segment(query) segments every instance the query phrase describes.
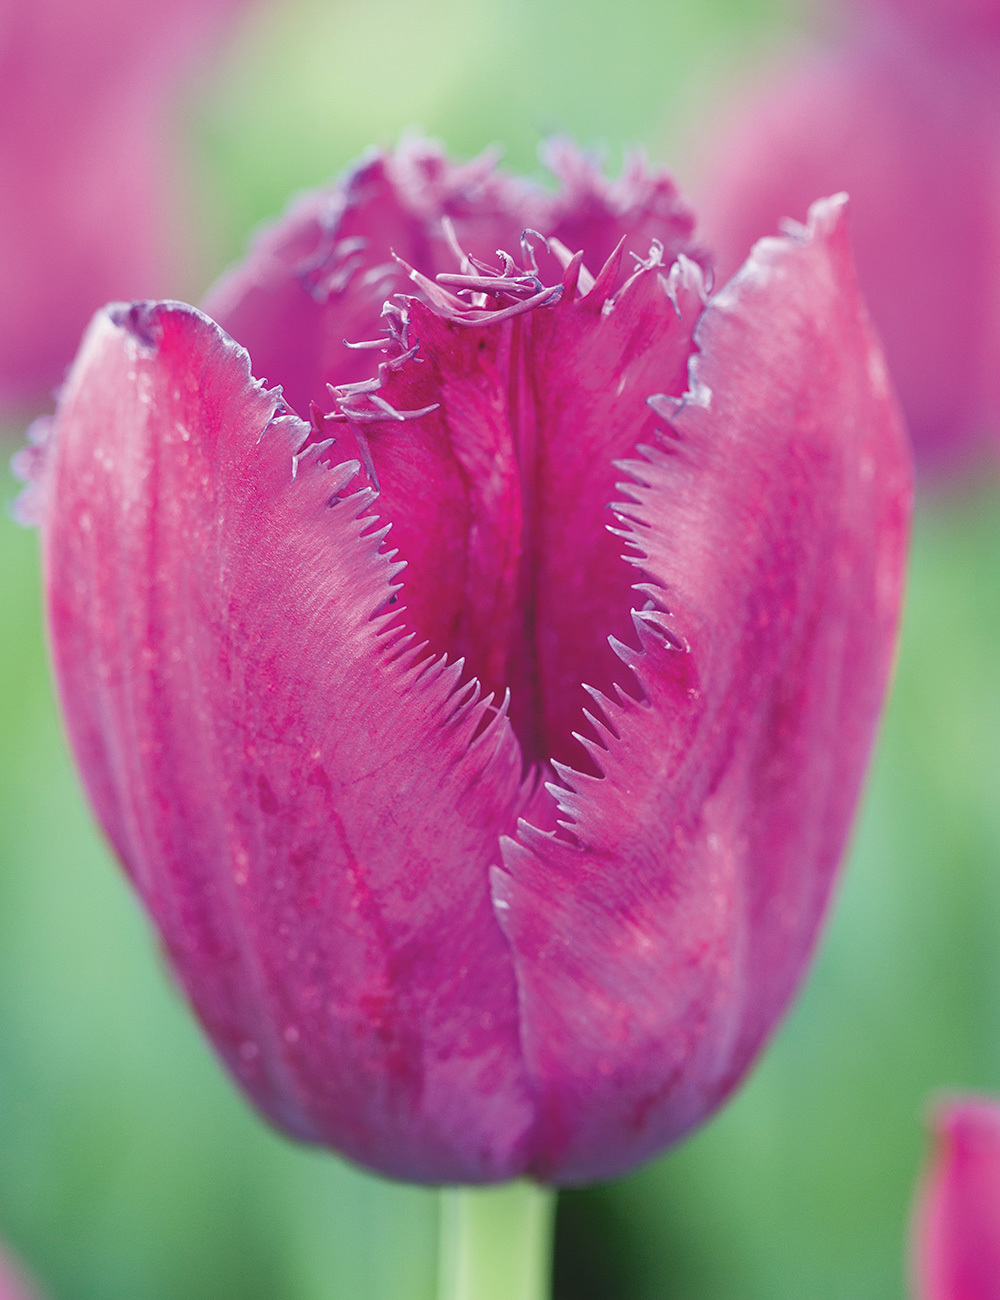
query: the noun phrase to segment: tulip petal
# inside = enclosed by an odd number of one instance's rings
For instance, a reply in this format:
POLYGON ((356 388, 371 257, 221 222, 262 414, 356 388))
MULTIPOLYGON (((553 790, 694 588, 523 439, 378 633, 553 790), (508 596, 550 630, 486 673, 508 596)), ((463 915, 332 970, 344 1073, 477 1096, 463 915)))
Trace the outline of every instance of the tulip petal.
POLYGON ((325 465, 320 447, 300 449, 309 430, 250 376, 248 355, 200 312, 169 302, 99 313, 67 384, 42 475, 43 528, 55 664, 73 745, 103 825, 158 924, 173 964, 220 1054, 263 1111, 283 1127, 399 1177, 473 1181, 507 1177, 523 1169, 533 1108, 520 1056, 515 985, 506 942, 491 908, 487 874, 529 793, 521 788, 521 756, 505 713, 460 682, 461 667, 414 650, 398 622, 394 563, 372 514, 373 493, 348 490, 358 464, 325 465))
POLYGON ((280 385, 293 408, 304 416, 311 401, 323 401, 327 383, 343 384, 365 379, 371 372, 371 355, 344 346, 377 337, 383 303, 393 294, 412 287, 394 255, 433 278, 436 273, 458 270, 458 262, 441 220, 447 216, 464 251, 495 261, 497 248, 517 247, 523 225, 527 184, 494 172, 492 155, 467 165, 452 165, 434 145, 416 140, 391 154, 374 153, 333 187, 301 198, 279 223, 262 234, 242 264, 228 274, 208 293, 204 310, 249 350, 257 373, 280 385))
POLYGON ((914 1227, 914 1279, 916 1300, 1000 1300, 1000 1105, 991 1099, 967 1097, 953 1100, 939 1107, 933 1119, 937 1151, 917 1205, 914 1227))
POLYGON ((555 236, 572 251, 583 250, 590 269, 596 273, 611 255, 624 235, 630 249, 645 257, 653 240, 661 245, 667 266, 681 253, 691 254, 695 215, 680 195, 671 176, 664 171, 649 173, 641 152, 627 158, 621 176, 615 180, 606 180, 597 162, 567 139, 560 137, 549 140, 541 152, 543 161, 561 183, 561 190, 546 203, 544 215, 535 219, 541 231, 555 236))
POLYGON ((371 372, 370 356, 344 345, 370 339, 384 302, 395 292, 413 290, 399 261, 417 269, 429 285, 438 274, 458 271, 463 253, 496 264, 498 250, 517 251, 526 229, 557 237, 573 254, 581 249, 595 274, 625 235, 629 248, 645 257, 654 239, 665 252, 667 264, 688 248, 695 219, 666 172, 649 173, 640 158, 629 160, 619 180, 607 182, 592 161, 567 140, 552 140, 542 155, 563 186, 555 196, 516 178, 492 170, 496 159, 489 154, 464 165, 452 164, 434 144, 417 139, 390 153, 374 153, 333 187, 301 198, 281 221, 261 235, 242 264, 221 279, 204 302, 205 311, 249 350, 257 373, 282 386, 287 400, 301 415, 323 397, 327 383, 339 385, 366 379, 371 372))
POLYGON ((613 297, 607 295, 616 270, 581 298, 567 293, 558 306, 540 306, 521 316, 470 328, 447 303, 407 302, 410 338, 419 342, 418 360, 386 375, 380 393, 394 409, 437 407, 427 416, 402 424, 386 419, 364 426, 386 516, 407 564, 406 597, 411 625, 439 651, 466 657, 475 673, 492 690, 512 692, 512 717, 526 763, 589 762, 573 736, 590 701, 584 684, 609 691, 621 673, 607 636, 627 634, 633 570, 621 559, 621 542, 607 530, 618 472, 613 463, 655 432, 657 418, 645 402, 650 391, 684 392, 693 328, 705 302, 701 269, 683 256, 668 272, 655 257, 642 265, 613 297))
POLYGON ((879 352, 854 284, 840 201, 816 205, 808 232, 761 242, 741 274, 706 309, 695 335, 698 348, 688 398, 658 403, 671 427, 629 464, 618 511, 652 607, 633 614, 634 634, 618 651, 643 693, 606 698, 590 752, 604 774, 599 778, 560 769, 562 784, 553 788, 567 829, 545 835, 524 823, 504 847, 505 868, 494 872, 494 902, 513 947, 521 1002, 522 1044, 541 1107, 534 1172, 564 1184, 612 1176, 647 1158, 708 1114, 735 1085, 773 1027, 802 975, 826 903, 865 765, 890 664, 902 577, 910 486, 905 440, 879 352))

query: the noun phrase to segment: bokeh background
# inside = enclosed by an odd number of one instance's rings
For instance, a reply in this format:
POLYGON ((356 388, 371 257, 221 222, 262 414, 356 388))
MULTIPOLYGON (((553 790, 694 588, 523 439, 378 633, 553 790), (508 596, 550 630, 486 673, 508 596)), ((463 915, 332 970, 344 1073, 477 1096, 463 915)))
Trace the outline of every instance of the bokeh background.
MULTIPOLYGON (((907 610, 895 689, 836 907, 810 982, 761 1065, 728 1109, 691 1141, 620 1183, 561 1198, 555 1287, 559 1300, 886 1300, 905 1296, 904 1244, 909 1200, 924 1146, 922 1119, 928 1094, 944 1087, 1000 1091, 1000 496, 994 472, 986 467, 921 494, 907 610)), ((46 674, 34 535, 3 516, 0 538, 0 1231, 56 1300, 432 1300, 438 1211, 433 1193, 379 1182, 327 1154, 301 1150, 263 1128, 229 1086, 172 987, 147 926, 92 824, 70 765, 46 674)), ((186 86, 172 115, 175 161, 188 196, 186 269, 173 295, 197 298, 260 221, 278 214, 293 191, 324 181, 373 142, 392 143, 406 127, 424 128, 464 156, 503 140, 509 167, 535 172, 539 137, 556 130, 602 146, 616 169, 626 146, 642 142, 696 195, 708 139, 726 100, 810 38, 816 22, 787 0, 421 0, 258 0, 186 86)), ((19 413, 3 426, 3 461, 20 442, 25 422, 19 413)))

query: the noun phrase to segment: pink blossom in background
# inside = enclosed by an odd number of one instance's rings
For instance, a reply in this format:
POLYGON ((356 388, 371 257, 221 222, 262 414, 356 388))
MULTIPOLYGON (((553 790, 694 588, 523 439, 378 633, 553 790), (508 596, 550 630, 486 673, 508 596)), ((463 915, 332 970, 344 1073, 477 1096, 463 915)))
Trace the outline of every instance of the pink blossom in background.
POLYGON ((1000 0, 873 0, 854 0, 861 14, 870 8, 881 9, 888 13, 894 13, 923 32, 924 36, 950 44, 970 44, 982 41, 1000 41, 1000 0))
POLYGON ((0 1253, 0 1300, 40 1300, 40 1293, 30 1286, 24 1274, 8 1255, 0 1253))
POLYGON ((921 467, 932 472, 978 456, 1000 436, 1000 5, 946 0, 885 0, 882 5, 857 6, 855 28, 837 45, 811 56, 741 109, 738 122, 722 137, 715 165, 709 168, 704 187, 704 235, 720 252, 720 271, 727 275, 745 256, 752 242, 785 217, 801 218, 815 194, 840 190, 850 193, 859 279, 883 342, 921 467))
POLYGON ((26 458, 43 539, 53 660, 73 746, 95 810, 161 932, 171 963, 221 1057, 260 1110, 286 1131, 401 1179, 488 1182, 527 1172, 556 1184, 621 1174, 704 1120, 739 1083, 790 1001, 811 956, 858 795, 894 651, 910 499, 910 457, 881 356, 855 286, 842 201, 817 203, 807 226, 759 243, 741 273, 712 298, 691 240, 692 217, 668 178, 634 164, 613 184, 565 144, 551 148, 556 194, 419 144, 368 159, 338 185, 300 200, 209 297, 208 314, 172 301, 115 306, 95 317, 49 426, 26 458))
POLYGON ((94 309, 109 298, 162 292, 176 277, 179 202, 169 137, 169 109, 181 78, 240 0, 171 0, 163 5, 123 0, 9 0, 0 9, 0 248, 0 407, 44 399, 63 376, 94 309))
POLYGON ((1000 1300, 1000 1103, 988 1098, 955 1098, 937 1109, 933 1123, 935 1147, 932 1163, 918 1198, 913 1227, 913 1271, 915 1300, 1000 1300))

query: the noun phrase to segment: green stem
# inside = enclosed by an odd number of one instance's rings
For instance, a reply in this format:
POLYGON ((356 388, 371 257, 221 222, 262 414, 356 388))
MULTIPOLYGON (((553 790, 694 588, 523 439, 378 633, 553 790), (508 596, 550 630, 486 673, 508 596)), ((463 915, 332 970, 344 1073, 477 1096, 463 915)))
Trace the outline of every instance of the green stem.
POLYGON ((483 1188, 443 1188, 440 1195, 440 1242, 438 1300, 549 1300, 555 1191, 523 1180, 495 1187, 483 1188))

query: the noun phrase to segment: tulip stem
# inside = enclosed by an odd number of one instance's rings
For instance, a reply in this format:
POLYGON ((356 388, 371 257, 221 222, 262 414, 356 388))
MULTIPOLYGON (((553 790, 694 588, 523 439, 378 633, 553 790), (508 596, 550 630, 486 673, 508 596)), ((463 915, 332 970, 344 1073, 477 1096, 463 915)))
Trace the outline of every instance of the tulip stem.
POLYGON ((440 1204, 440 1242, 438 1300, 546 1300, 550 1293, 552 1238, 556 1194, 553 1189, 542 1187, 525 1179, 496 1187, 484 1188, 459 1187, 442 1189, 440 1204))

